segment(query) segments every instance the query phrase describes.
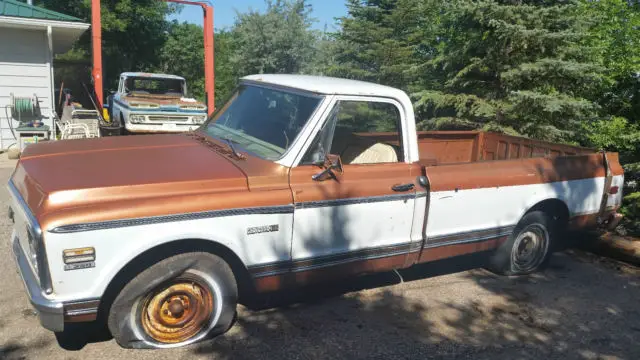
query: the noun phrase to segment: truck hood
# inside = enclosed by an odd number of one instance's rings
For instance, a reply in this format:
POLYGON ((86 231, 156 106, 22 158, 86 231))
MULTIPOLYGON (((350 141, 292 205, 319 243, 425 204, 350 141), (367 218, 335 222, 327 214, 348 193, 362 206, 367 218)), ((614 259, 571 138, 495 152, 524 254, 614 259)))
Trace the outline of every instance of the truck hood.
POLYGON ((96 139, 45 142, 28 146, 24 151, 12 177, 13 183, 21 194, 38 220, 53 212, 58 213, 73 210, 78 221, 87 221, 92 213, 127 209, 132 217, 136 217, 136 210, 160 205, 155 201, 167 202, 176 201, 177 207, 182 202, 215 194, 248 191, 246 174, 230 159, 190 137, 182 135, 151 135, 144 136, 107 137, 96 139))
POLYGON ((189 110, 197 110, 206 111, 206 106, 204 103, 196 101, 192 101, 193 99, 187 100, 188 98, 174 96, 158 95, 135 94, 131 95, 125 95, 120 97, 120 101, 130 105, 131 104, 156 104, 163 108, 176 108, 185 107, 189 110))

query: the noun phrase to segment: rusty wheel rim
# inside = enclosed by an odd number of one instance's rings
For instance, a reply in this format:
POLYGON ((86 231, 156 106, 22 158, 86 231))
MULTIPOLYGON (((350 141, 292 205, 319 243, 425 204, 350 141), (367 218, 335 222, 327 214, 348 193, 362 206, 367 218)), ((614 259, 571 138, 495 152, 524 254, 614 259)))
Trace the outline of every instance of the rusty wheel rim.
POLYGON ((189 340, 200 334, 209 327, 214 308, 214 298, 210 288, 194 279, 176 279, 171 282, 160 287, 148 295, 142 303, 141 320, 141 326, 150 338, 161 343, 172 344, 184 342, 189 340))
POLYGON ((545 228, 537 224, 532 224, 522 230, 515 240, 512 252, 512 262, 513 266, 517 271, 528 272, 535 270, 543 261, 547 252, 549 241, 549 235, 545 228))

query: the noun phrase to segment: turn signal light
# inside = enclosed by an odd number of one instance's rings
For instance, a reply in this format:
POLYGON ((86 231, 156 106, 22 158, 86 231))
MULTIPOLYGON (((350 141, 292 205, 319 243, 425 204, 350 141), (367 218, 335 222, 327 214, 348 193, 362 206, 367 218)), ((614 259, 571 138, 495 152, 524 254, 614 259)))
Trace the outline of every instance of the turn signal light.
POLYGON ((609 194, 614 195, 618 193, 619 188, 618 186, 614 186, 610 188, 609 193, 609 194))
POLYGON ((63 260, 65 264, 70 264, 84 262, 88 262, 95 261, 95 249, 92 247, 85 248, 73 249, 68 249, 63 251, 63 260))

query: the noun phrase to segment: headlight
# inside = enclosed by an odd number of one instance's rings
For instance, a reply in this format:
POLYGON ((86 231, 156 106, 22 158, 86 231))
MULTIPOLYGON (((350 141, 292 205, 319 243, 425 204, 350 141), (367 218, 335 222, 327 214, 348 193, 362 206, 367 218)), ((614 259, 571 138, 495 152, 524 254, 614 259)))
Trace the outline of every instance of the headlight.
POLYGON ((206 120, 206 115, 202 115, 204 116, 195 116, 192 118, 194 123, 199 124, 201 124, 205 122, 206 120))
POLYGON ((28 240, 30 255, 29 253, 30 260, 34 266, 37 272, 39 272, 38 259, 38 252, 40 251, 38 242, 34 237, 32 233, 30 228, 27 226, 26 233, 28 240))
POLYGON ((39 231, 35 230, 27 225, 26 234, 27 234, 29 249, 29 260, 31 261, 38 276, 41 288, 49 295, 52 291, 52 287, 46 254, 42 237, 39 235, 39 231))
POLYGON ((131 123, 140 123, 145 121, 145 116, 143 115, 130 115, 129 119, 131 123))

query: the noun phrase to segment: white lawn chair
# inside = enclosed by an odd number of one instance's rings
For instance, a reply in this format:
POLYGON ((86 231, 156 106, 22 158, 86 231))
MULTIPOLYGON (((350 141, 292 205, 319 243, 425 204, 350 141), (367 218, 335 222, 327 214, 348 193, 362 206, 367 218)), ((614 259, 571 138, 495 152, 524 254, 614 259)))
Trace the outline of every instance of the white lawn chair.
POLYGON ((86 124, 80 123, 62 123, 61 134, 61 140, 72 139, 78 139, 94 137, 96 136, 92 136, 89 128, 86 124))
POLYGON ((62 121, 56 121, 61 132, 61 139, 71 139, 94 138, 100 137, 99 116, 98 111, 94 110, 77 109, 72 105, 67 105, 63 110, 62 121))

